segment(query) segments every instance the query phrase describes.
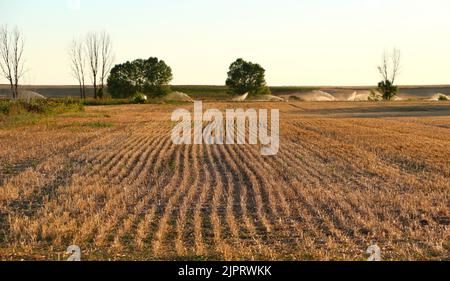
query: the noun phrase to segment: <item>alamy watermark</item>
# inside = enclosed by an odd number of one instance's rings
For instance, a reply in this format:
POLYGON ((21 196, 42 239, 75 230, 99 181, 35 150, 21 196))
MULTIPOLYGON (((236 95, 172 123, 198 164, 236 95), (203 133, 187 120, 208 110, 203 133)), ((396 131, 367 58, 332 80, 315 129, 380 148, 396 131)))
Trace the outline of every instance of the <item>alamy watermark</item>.
POLYGON ((280 146, 279 141, 279 109, 270 109, 270 128, 269 125, 269 113, 268 109, 226 109, 224 114, 219 109, 209 109, 203 112, 203 105, 201 101, 195 101, 194 106, 193 117, 188 109, 177 109, 172 114, 171 121, 176 122, 180 121, 172 130, 172 139, 173 143, 178 145, 185 144, 226 144, 231 145, 235 144, 242 145, 247 143, 253 145, 261 144, 261 155, 269 156, 277 154, 280 146))
POLYGON ((381 261, 381 249, 378 245, 374 244, 374 245, 369 246, 366 251, 366 253, 370 255, 367 261, 381 261))
POLYGON ((75 245, 72 245, 68 247, 66 251, 66 254, 70 255, 67 261, 81 261, 81 249, 79 246, 75 245))

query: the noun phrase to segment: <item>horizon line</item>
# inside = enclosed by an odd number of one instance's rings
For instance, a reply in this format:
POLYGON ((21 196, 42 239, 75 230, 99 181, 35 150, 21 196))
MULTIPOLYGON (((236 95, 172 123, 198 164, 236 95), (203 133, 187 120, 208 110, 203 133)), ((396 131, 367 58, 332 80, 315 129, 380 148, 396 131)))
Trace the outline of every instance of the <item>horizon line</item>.
MULTIPOLYGON (((267 85, 268 87, 299 88, 377 88, 377 85, 267 85)), ((70 87, 77 88, 81 86, 74 84, 26 84, 24 85, 19 85, 19 87, 70 87)), ((408 85, 396 85, 401 88, 410 87, 420 88, 423 87, 450 87, 450 84, 418 84, 414 85, 410 84, 408 85)), ((177 87, 201 86, 208 87, 228 87, 224 84, 220 85, 219 84, 213 85, 215 84, 174 84, 168 86, 177 87)), ((3 87, 9 88, 11 84, 0 84, 0 88, 5 88, 3 87)), ((88 88, 93 87, 93 85, 89 84, 84 86, 88 88)))

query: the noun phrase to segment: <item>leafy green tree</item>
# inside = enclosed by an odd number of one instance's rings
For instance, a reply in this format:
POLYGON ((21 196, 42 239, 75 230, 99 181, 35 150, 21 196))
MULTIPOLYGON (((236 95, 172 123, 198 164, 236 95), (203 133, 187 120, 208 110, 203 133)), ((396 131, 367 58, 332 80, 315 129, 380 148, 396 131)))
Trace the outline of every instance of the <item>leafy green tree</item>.
POLYGON ((230 93, 237 95, 241 95, 247 93, 247 92, 251 95, 270 94, 270 91, 266 84, 265 77, 265 70, 260 65, 245 61, 240 58, 233 62, 230 66, 227 79, 225 84, 229 87, 230 93))
POLYGON ((126 98, 134 96, 137 93, 149 94, 155 96, 162 96, 170 91, 169 83, 173 78, 171 68, 162 60, 152 57, 146 60, 139 59, 121 64, 115 65, 111 71, 110 75, 107 82, 108 90, 112 97, 117 98, 126 98))
POLYGON ((107 80, 107 84, 108 90, 112 97, 117 98, 121 98, 130 97, 134 95, 138 91, 140 82, 137 79, 136 74, 135 68, 136 70, 137 61, 132 62, 134 63, 128 62, 122 64, 118 64, 113 67, 107 80))

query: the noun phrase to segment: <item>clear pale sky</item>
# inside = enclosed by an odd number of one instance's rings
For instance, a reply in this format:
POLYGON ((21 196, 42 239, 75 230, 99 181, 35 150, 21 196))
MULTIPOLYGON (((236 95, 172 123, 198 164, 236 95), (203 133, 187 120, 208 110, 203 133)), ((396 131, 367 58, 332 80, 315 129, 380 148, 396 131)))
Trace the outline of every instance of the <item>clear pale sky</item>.
POLYGON ((24 84, 77 84, 71 76, 67 51, 72 39, 88 32, 106 30, 112 36, 117 63, 138 58, 158 57, 166 61, 172 68, 174 76, 173 84, 224 84, 228 67, 232 61, 239 57, 261 64, 266 70, 267 82, 271 85, 371 85, 380 80, 376 68, 385 49, 399 48, 402 53, 402 69, 398 84, 450 84, 450 0, 217 0, 161 0, 157 1, 81 0, 78 8, 66 0, 0 0, 0 24, 17 25, 26 36, 26 49, 27 73, 24 84))

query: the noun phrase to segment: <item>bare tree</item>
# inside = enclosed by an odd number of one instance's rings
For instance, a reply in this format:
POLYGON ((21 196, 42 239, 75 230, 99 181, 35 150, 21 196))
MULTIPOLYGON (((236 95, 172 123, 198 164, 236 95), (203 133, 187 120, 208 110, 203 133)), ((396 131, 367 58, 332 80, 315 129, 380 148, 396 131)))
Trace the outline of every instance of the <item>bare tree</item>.
POLYGON ((392 52, 393 53, 384 52, 382 60, 382 65, 378 67, 378 69, 384 81, 389 81, 393 84, 394 84, 396 79, 399 74, 400 71, 401 53, 399 49, 394 48, 392 52))
POLYGON ((9 28, 5 25, 1 27, 0 32, 0 52, 1 58, 0 65, 2 72, 3 77, 9 81, 12 97, 15 98, 14 86, 12 72, 12 64, 11 51, 9 39, 10 39, 10 35, 8 29, 9 28))
POLYGON ((94 98, 98 98, 97 83, 100 82, 100 89, 103 93, 104 84, 105 80, 111 69, 113 61, 112 42, 109 35, 105 32, 100 33, 96 32, 92 32, 87 35, 86 40, 86 52, 88 63, 90 69, 91 75, 91 79, 93 84, 94 92, 94 98))
POLYGON ((93 84, 94 93, 94 97, 96 100, 97 96, 97 84, 99 64, 100 48, 100 37, 98 33, 92 32, 87 35, 85 44, 86 48, 86 53, 89 67, 91 74, 91 80, 93 84))
POLYGON ((16 98, 18 97, 18 87, 19 81, 22 77, 24 73, 23 53, 24 47, 24 42, 23 37, 18 28, 15 28, 12 35, 13 39, 13 67, 14 79, 14 83, 16 98))
POLYGON ((75 40, 73 40, 71 47, 69 51, 69 55, 71 60, 71 67, 73 76, 76 78, 79 84, 80 91, 80 95, 81 99, 86 99, 85 82, 85 63, 86 63, 84 47, 83 42, 75 40))
POLYGON ((103 94, 104 88, 104 82, 111 70, 114 57, 113 53, 112 52, 112 42, 110 36, 106 32, 102 32, 100 42, 101 48, 101 67, 100 74, 101 90, 103 94))
POLYGON ((382 81, 378 83, 378 89, 383 93, 383 98, 387 100, 391 100, 398 92, 398 88, 394 84, 398 75, 400 71, 401 55, 400 50, 394 48, 391 53, 384 52, 382 60, 382 65, 378 67, 378 69, 383 79, 382 81))
POLYGON ((24 42, 23 37, 17 26, 13 31, 9 31, 8 26, 5 25, 0 28, 0 67, 2 71, 3 76, 9 81, 12 95, 14 99, 18 99, 18 86, 21 79, 24 73, 24 58, 23 60, 24 42))

